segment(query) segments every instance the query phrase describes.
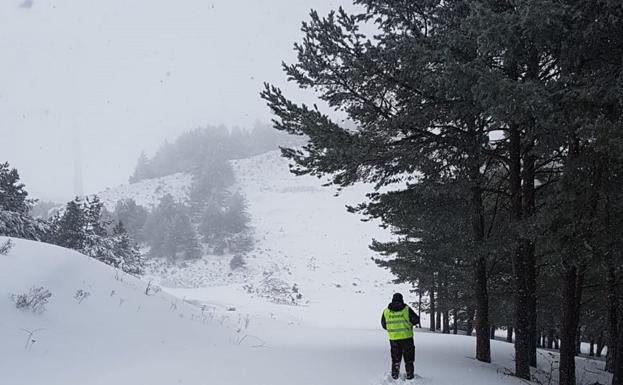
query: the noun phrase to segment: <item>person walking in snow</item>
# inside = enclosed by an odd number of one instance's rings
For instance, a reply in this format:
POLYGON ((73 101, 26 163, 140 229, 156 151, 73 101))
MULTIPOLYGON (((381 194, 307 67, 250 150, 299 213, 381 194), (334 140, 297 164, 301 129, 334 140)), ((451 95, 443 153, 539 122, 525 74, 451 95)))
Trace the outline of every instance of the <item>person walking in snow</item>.
POLYGON ((390 343, 391 364, 391 375, 393 379, 398 379, 400 370, 401 362, 404 357, 407 379, 414 379, 414 368, 415 352, 413 334, 413 326, 419 324, 419 317, 409 306, 404 303, 403 296, 399 293, 395 293, 392 298, 391 302, 383 312, 381 322, 383 329, 387 330, 390 343))

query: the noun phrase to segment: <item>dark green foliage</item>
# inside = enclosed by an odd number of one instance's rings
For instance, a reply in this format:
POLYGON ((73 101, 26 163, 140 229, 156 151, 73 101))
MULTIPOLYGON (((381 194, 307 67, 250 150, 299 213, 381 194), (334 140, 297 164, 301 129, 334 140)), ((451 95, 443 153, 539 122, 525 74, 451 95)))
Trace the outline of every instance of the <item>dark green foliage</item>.
POLYGON ((120 268, 127 273, 135 275, 141 275, 144 270, 144 258, 137 246, 130 237, 123 224, 120 220, 113 229, 112 234, 114 245, 113 254, 120 257, 112 263, 109 263, 116 267, 120 268))
POLYGON ((80 198, 76 199, 67 203, 62 215, 57 215, 51 220, 52 226, 52 232, 50 241, 55 244, 64 247, 76 250, 81 250, 86 246, 87 232, 87 219, 80 198))
POLYGON ((27 199, 28 195, 24 185, 19 181, 19 172, 15 169, 11 169, 8 163, 0 164, 0 235, 5 236, 23 238, 33 240, 41 240, 47 237, 49 230, 49 225, 44 221, 40 219, 33 219, 29 212, 36 201, 27 199))
POLYGON ((145 235, 147 243, 150 247, 150 255, 157 257, 161 257, 168 258, 172 260, 181 259, 193 259, 201 256, 201 250, 197 239, 196 232, 189 216, 188 208, 182 204, 175 201, 171 195, 165 195, 159 204, 148 217, 144 229, 145 235))
POLYGON ((121 222, 117 222, 110 233, 107 229, 110 225, 107 213, 99 197, 95 196, 83 202, 78 198, 69 202, 61 213, 57 213, 50 221, 51 230, 47 236, 47 241, 60 246, 76 250, 95 259, 131 274, 138 275, 142 274, 144 266, 144 260, 134 241, 129 235, 121 222))
POLYGON ((23 214, 28 214, 30 208, 34 202, 27 199, 28 194, 25 189, 25 185, 21 183, 18 171, 15 168, 11 169, 8 162, 4 163, 0 163, 0 210, 23 214))
POLYGON ((361 181, 374 183, 376 188, 365 203, 350 209, 381 220, 395 235, 393 242, 373 242, 372 248, 384 256, 377 262, 393 271, 399 281, 413 283, 429 293, 432 306, 444 313, 458 306, 467 314, 476 306, 477 359, 489 361, 488 343, 479 338, 487 334, 489 307, 493 323, 516 329, 516 375, 530 380, 530 367, 536 364, 536 339, 543 329, 562 338, 560 382, 565 385, 575 384, 574 356, 578 328, 597 333, 585 324, 603 325, 603 312, 609 312, 609 351, 622 353, 620 359, 611 360, 615 384, 623 384, 623 328, 619 328, 621 309, 621 251, 623 171, 623 100, 622 93, 623 6, 620 2, 542 1, 503 2, 482 0, 466 2, 358 0, 363 10, 353 16, 341 9, 323 18, 314 11, 302 28, 304 39, 296 45, 297 63, 283 66, 288 78, 302 88, 310 88, 333 109, 347 113, 350 123, 338 123, 318 108, 292 102, 279 89, 267 85, 262 95, 275 115, 276 129, 310 139, 304 147, 283 149, 283 155, 294 162, 293 173, 330 177, 330 183, 342 188, 361 181), (599 294, 608 298, 607 309, 591 307, 582 300, 599 294), (597 289, 588 283, 600 278, 609 282, 597 289))
POLYGON ((234 182, 234 174, 231 166, 223 155, 214 154, 210 156, 202 159, 194 166, 192 173, 193 179, 189 195, 190 207, 196 216, 200 216, 207 206, 215 204, 222 207, 225 203, 224 201, 227 190, 234 182))
POLYGON ((148 214, 148 210, 141 206, 136 204, 136 203, 132 198, 118 201, 112 214, 114 223, 123 223, 125 228, 132 238, 138 242, 143 242, 144 238, 143 230, 148 214))
POLYGON ((204 242, 211 246, 212 250, 215 254, 222 254, 227 251, 234 252, 245 252, 250 250, 253 245, 253 241, 249 224, 250 219, 247 211, 246 202, 243 196, 239 193, 230 194, 228 192, 220 201, 210 200, 203 211, 200 220, 198 229, 202 237, 204 242))
POLYGON ((163 146, 155 158, 150 161, 142 157, 141 165, 151 165, 158 171, 151 174, 167 173, 183 171, 191 173, 193 178, 187 203, 174 202, 171 196, 163 198, 159 206, 146 216, 143 226, 136 222, 143 217, 131 203, 120 206, 117 215, 120 220, 122 214, 131 219, 131 231, 137 231, 141 225, 140 239, 150 247, 152 256, 176 259, 192 259, 200 256, 203 250, 198 243, 197 236, 207 245, 207 252, 218 254, 249 251, 253 245, 253 238, 248 224, 250 220, 246 210, 246 203, 241 193, 231 193, 230 189, 234 183, 234 172, 229 160, 266 144, 252 143, 252 138, 259 140, 263 137, 276 138, 274 132, 265 128, 255 130, 250 134, 245 130, 235 129, 230 132, 222 127, 187 132, 176 140, 174 144, 163 146))

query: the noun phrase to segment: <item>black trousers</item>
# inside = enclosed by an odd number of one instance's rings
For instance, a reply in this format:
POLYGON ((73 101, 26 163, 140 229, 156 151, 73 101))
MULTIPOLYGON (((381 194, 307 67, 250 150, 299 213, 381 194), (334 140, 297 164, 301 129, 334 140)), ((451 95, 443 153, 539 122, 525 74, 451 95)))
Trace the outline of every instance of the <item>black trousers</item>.
POLYGON ((414 374, 415 347, 413 338, 407 338, 409 339, 396 340, 390 341, 390 348, 392 365, 391 369, 393 377, 399 374, 401 362, 404 358, 405 364, 405 369, 407 374, 414 374))

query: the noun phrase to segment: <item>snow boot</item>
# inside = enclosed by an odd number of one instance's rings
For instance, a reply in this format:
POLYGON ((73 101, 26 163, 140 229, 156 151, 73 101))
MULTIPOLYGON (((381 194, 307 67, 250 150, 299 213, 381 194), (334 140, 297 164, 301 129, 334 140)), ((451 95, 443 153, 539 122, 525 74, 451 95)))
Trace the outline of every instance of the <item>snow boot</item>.
POLYGON ((414 377, 415 377, 413 373, 409 373, 406 375, 406 379, 409 380, 414 379, 414 377))

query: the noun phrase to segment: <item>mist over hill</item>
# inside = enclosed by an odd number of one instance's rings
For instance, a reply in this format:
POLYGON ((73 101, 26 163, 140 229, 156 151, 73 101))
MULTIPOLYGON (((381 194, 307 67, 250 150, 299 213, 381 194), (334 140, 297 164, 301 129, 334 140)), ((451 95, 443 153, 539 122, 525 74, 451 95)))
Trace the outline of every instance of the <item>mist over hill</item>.
POLYGON ((291 136, 273 129, 270 125, 256 123, 251 129, 236 127, 229 129, 224 126, 208 126, 191 130, 181 135, 173 141, 163 143, 151 158, 143 152, 138 159, 134 172, 129 180, 131 184, 143 180, 166 176, 180 172, 193 173, 200 173, 215 167, 212 162, 226 160, 243 159, 269 151, 277 149, 281 146, 299 145, 304 143, 304 139, 291 136))

